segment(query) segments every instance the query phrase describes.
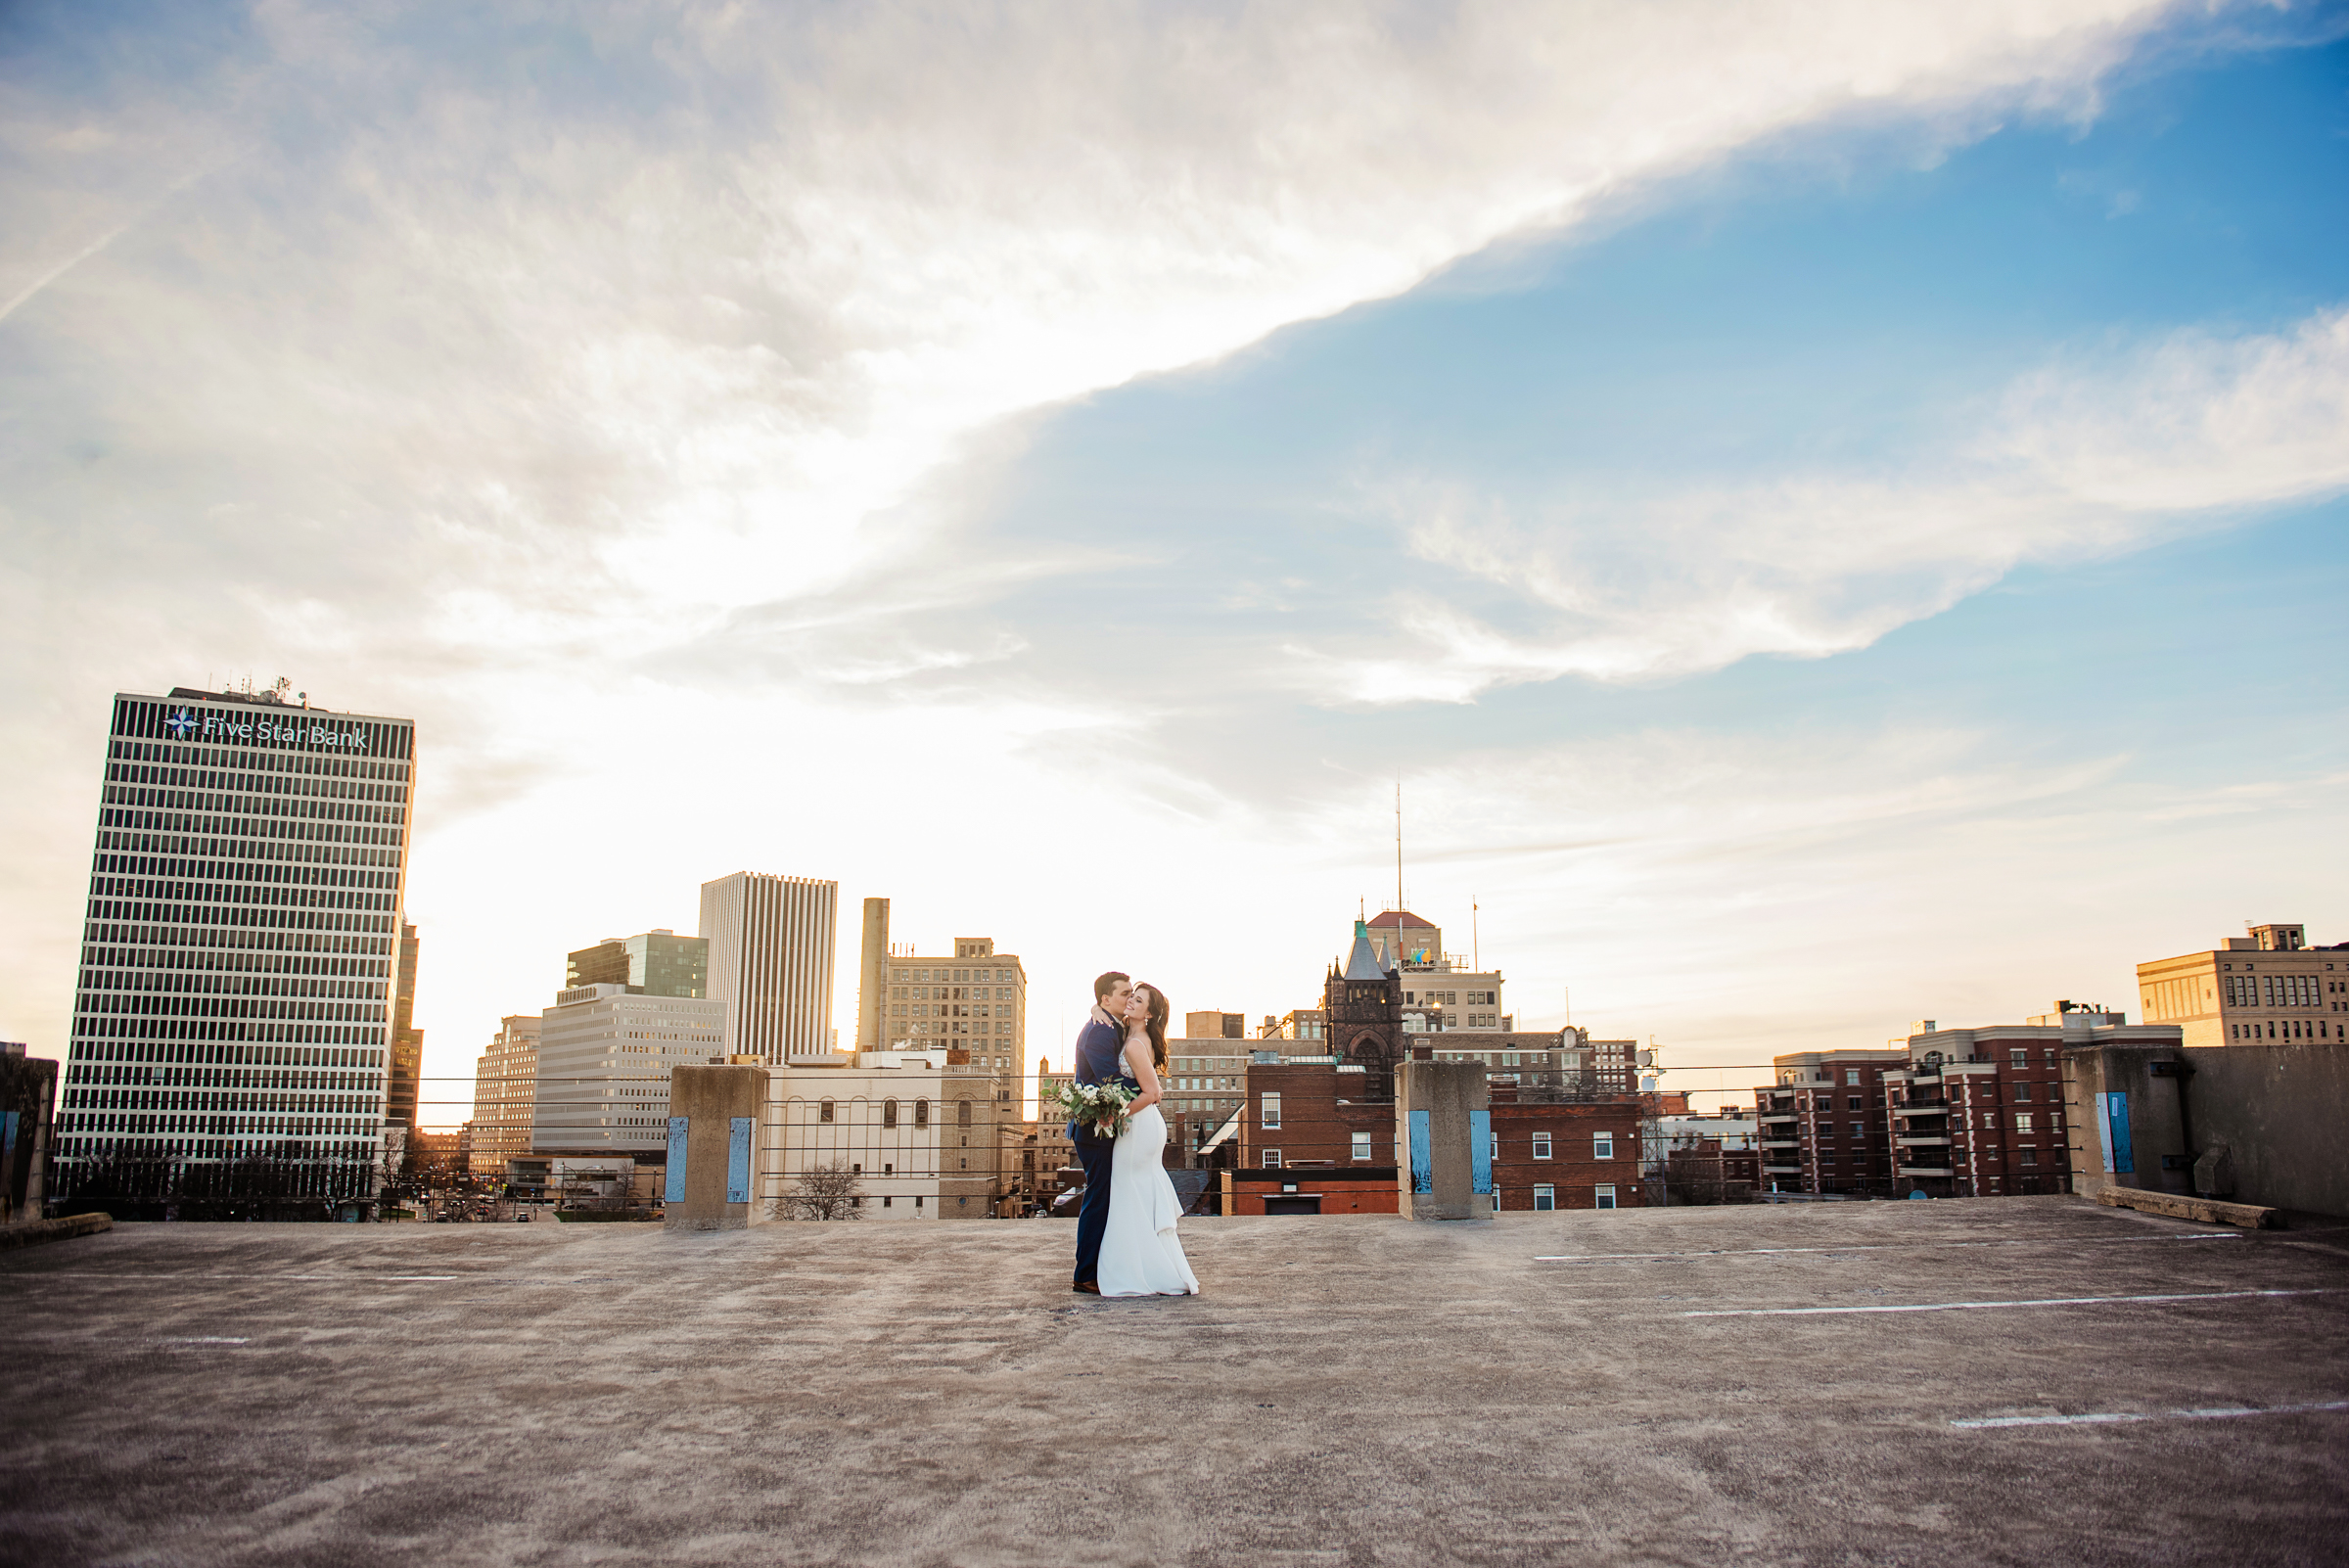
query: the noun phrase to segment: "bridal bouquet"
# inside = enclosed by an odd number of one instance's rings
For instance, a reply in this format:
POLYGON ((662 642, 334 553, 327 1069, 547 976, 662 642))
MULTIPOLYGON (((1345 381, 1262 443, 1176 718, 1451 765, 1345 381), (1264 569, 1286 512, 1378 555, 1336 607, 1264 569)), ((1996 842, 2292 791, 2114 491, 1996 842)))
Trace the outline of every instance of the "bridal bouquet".
POLYGON ((1054 1097, 1072 1122, 1090 1130, 1098 1136, 1114 1137, 1124 1130, 1127 1105, 1136 1096, 1136 1091, 1117 1083, 1090 1084, 1069 1082, 1056 1088, 1054 1097))

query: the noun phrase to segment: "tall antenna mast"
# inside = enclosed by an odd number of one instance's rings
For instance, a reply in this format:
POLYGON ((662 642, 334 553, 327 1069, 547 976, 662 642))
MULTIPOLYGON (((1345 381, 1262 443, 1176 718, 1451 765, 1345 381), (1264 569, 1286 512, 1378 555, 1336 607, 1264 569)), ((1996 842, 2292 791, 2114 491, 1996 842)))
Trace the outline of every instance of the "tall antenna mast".
POLYGON ((1481 974, 1481 946, 1478 935, 1478 917, 1479 905, 1472 894, 1472 970, 1481 974))
MULTIPOLYGON (((1399 912, 1405 909, 1403 868, 1403 819, 1401 802, 1401 781, 1399 772, 1396 787, 1396 804, 1395 807, 1396 825, 1397 889, 1395 909, 1399 912)), ((1397 934, 1400 942, 1400 926, 1397 934)))

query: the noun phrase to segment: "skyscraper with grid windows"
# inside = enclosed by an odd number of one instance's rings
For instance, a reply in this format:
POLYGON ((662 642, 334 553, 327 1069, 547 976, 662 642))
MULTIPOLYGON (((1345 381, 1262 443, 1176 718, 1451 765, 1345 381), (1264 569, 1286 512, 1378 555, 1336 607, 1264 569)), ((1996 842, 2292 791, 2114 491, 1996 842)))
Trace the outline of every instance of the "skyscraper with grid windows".
POLYGON ((295 703, 281 684, 267 692, 215 693, 176 687, 167 697, 118 693, 114 703, 90 879, 73 1027, 58 1124, 62 1186, 115 1162, 133 1162, 147 1183, 195 1180, 191 1167, 269 1161, 278 1195, 362 1205, 372 1200, 385 1116, 392 1000, 413 808, 413 721, 332 712, 295 703))

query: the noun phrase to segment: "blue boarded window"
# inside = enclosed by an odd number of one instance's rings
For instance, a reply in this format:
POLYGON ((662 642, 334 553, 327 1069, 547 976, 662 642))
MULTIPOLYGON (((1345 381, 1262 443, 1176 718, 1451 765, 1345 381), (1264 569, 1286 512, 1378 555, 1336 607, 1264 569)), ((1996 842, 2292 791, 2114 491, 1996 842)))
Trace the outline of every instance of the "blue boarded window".
POLYGON ((2107 1127, 2104 1155, 2104 1168, 2109 1174, 2134 1174, 2133 1155, 2127 1098, 2126 1092, 2109 1092, 2104 1095, 2107 1127))
POLYGON ((751 1180, 754 1117, 735 1117, 730 1120, 728 1152, 727 1204, 751 1202, 751 1180))
POLYGON ((689 1117, 671 1116, 668 1120, 668 1150, 666 1172, 665 1202, 679 1203, 685 1201, 689 1117))

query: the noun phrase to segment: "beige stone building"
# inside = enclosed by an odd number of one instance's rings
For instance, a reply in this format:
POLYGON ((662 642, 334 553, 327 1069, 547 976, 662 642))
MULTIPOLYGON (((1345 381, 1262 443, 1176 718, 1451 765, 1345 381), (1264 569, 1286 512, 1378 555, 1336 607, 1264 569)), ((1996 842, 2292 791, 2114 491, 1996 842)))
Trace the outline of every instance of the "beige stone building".
POLYGON ((2247 937, 2228 939, 2223 947, 2141 963, 2137 969, 2142 1020, 2147 1024, 2176 1025, 2187 1047, 2303 1039, 2344 1042, 2349 1036, 2349 946, 2308 947, 2301 924, 2271 924, 2252 927, 2247 937))
POLYGON ((1017 1187, 1018 1171, 1006 1162, 1012 1129, 1025 1133, 1020 1095, 1026 1041, 1027 978, 1019 956, 997 952, 991 937, 957 937, 950 953, 926 956, 890 947, 888 899, 864 900, 856 1040, 860 1053, 952 1052, 973 1121, 950 1130, 948 1174, 960 1177, 967 1159, 971 1184, 950 1189, 952 1217, 960 1217, 974 1206, 963 1199, 983 1193, 982 1211, 994 1214, 1017 1187))
POLYGON ((1443 929, 1409 912, 1389 910, 1366 922, 1367 936, 1381 967, 1402 970, 1404 1029, 1406 1034, 1469 1031, 1514 1033, 1513 1018, 1503 1011, 1504 978, 1499 970, 1484 971, 1443 950, 1443 929))
POLYGON ((858 1179, 867 1220, 978 1220, 994 1214, 997 1127, 990 1098, 991 1071, 982 1071, 959 1048, 935 1050, 840 1053, 834 1066, 806 1060, 767 1069, 760 1130, 754 1223, 770 1218, 775 1201, 786 1196, 800 1172, 818 1167, 848 1165, 858 1179))
POLYGON ((530 1155, 537 1068, 537 1057, 541 1019, 539 1015, 511 1015, 502 1019, 499 1032, 477 1061, 472 1132, 466 1162, 470 1175, 503 1177, 507 1160, 530 1155))
POLYGON ((1259 1030, 1259 1038, 1265 1039, 1305 1040, 1321 1040, 1326 1038, 1326 1014, 1322 1008, 1294 1009, 1276 1018, 1267 1014, 1259 1030))

